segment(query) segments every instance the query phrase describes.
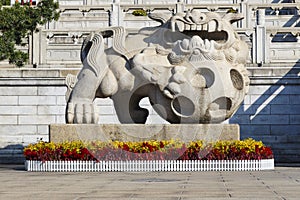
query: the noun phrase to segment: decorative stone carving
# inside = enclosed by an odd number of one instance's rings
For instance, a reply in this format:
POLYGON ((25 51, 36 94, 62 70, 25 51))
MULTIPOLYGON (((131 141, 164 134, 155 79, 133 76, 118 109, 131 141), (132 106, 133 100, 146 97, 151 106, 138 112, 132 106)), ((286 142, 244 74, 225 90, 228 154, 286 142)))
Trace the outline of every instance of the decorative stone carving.
POLYGON ((67 87, 66 96, 65 95, 66 99, 67 102, 73 89, 77 81, 77 77, 75 75, 69 74, 66 76, 66 81, 65 79, 67 87))
POLYGON ((213 12, 204 13, 195 10, 184 13, 178 13, 171 17, 161 14, 153 14, 148 17, 163 23, 158 27, 149 27, 141 29, 136 35, 127 35, 125 29, 121 27, 113 27, 91 34, 85 41, 82 47, 81 56, 83 67, 78 76, 78 80, 68 100, 66 119, 68 123, 97 123, 97 116, 93 102, 95 98, 103 98, 110 97, 113 101, 120 123, 145 123, 149 112, 145 109, 140 107, 139 103, 142 98, 148 97, 155 111, 162 117, 171 123, 219 123, 229 118, 237 110, 249 88, 249 79, 244 65, 249 53, 247 44, 241 40, 230 24, 243 18, 238 13, 229 13, 222 16, 213 12), (112 37, 112 48, 105 48, 104 38, 112 37))

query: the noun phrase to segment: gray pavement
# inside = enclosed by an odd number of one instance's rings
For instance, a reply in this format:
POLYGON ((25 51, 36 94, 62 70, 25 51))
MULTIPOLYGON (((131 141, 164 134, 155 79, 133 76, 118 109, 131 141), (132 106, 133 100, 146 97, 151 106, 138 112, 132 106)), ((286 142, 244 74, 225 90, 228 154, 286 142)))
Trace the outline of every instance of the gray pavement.
POLYGON ((0 165, 0 200, 21 199, 64 199, 80 200, 89 199, 164 199, 180 200, 193 199, 281 199, 285 200, 294 199, 300 199, 300 167, 278 167, 274 170, 268 171, 236 172, 154 172, 150 173, 141 172, 135 173, 113 172, 92 173, 86 172, 74 173, 38 172, 25 172, 23 166, 4 165, 0 165))

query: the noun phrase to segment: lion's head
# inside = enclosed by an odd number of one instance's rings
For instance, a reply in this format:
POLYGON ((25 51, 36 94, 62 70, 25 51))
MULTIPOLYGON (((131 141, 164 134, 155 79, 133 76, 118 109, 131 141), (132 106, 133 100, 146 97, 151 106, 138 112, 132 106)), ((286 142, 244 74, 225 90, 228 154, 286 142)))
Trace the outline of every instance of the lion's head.
MULTIPOLYGON (((142 52, 134 57, 133 62, 134 66, 144 79, 159 86, 165 97, 168 99, 163 107, 170 110, 174 115, 168 115, 169 121, 180 121, 202 123, 220 122, 230 117, 237 110, 249 88, 249 79, 244 65, 247 59, 249 51, 247 44, 241 40, 239 36, 232 26, 232 23, 243 18, 239 13, 229 13, 222 15, 212 12, 203 13, 197 10, 193 10, 185 13, 178 13, 167 20, 165 20, 161 27, 147 38, 150 47, 145 48, 142 52)), ((162 101, 153 99, 151 101, 156 102, 162 101)))

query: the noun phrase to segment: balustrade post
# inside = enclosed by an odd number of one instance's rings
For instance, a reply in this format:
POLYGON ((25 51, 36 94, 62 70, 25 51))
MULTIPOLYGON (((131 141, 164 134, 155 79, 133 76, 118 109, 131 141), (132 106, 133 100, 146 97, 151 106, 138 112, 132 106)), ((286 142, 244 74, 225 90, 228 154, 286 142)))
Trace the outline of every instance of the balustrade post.
POLYGON ((251 23, 251 19, 250 14, 251 14, 249 9, 249 5, 247 0, 240 2, 240 14, 241 12, 244 16, 244 20, 239 21, 239 27, 244 28, 249 28, 249 27, 251 23))
POLYGON ((185 8, 185 5, 184 0, 178 0, 177 4, 176 5, 176 9, 175 13, 182 12, 184 12, 185 8))
POLYGON ((252 49, 255 51, 255 55, 254 60, 257 64, 262 65, 265 63, 266 63, 266 47, 267 49, 266 40, 266 36, 265 17, 265 9, 258 9, 257 12, 257 17, 255 31, 255 36, 253 42, 254 47, 256 47, 252 49))
POLYGON ((142 4, 143 3, 142 0, 134 0, 134 4, 142 4))
POLYGON ((300 33, 298 33, 296 37, 297 39, 297 43, 300 43, 300 33))
POLYGON ((120 0, 114 0, 114 3, 112 3, 111 11, 110 14, 109 25, 114 27, 118 26, 122 26, 123 24, 123 13, 120 6, 120 0))
POLYGON ((33 31, 29 36, 28 39, 28 44, 29 60, 29 64, 33 65, 35 68, 39 63, 41 54, 40 47, 40 31, 36 32, 33 31))

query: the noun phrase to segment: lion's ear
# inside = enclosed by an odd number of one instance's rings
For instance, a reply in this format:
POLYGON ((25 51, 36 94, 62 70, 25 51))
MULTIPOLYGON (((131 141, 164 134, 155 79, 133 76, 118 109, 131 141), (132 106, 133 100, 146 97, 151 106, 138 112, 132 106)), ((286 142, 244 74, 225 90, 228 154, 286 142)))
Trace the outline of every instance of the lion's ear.
POLYGON ((159 22, 162 24, 166 23, 171 17, 171 14, 163 13, 151 13, 147 16, 151 19, 159 22))
POLYGON ((237 21, 241 20, 245 17, 240 13, 228 13, 222 18, 226 20, 227 20, 231 23, 233 23, 237 21))

